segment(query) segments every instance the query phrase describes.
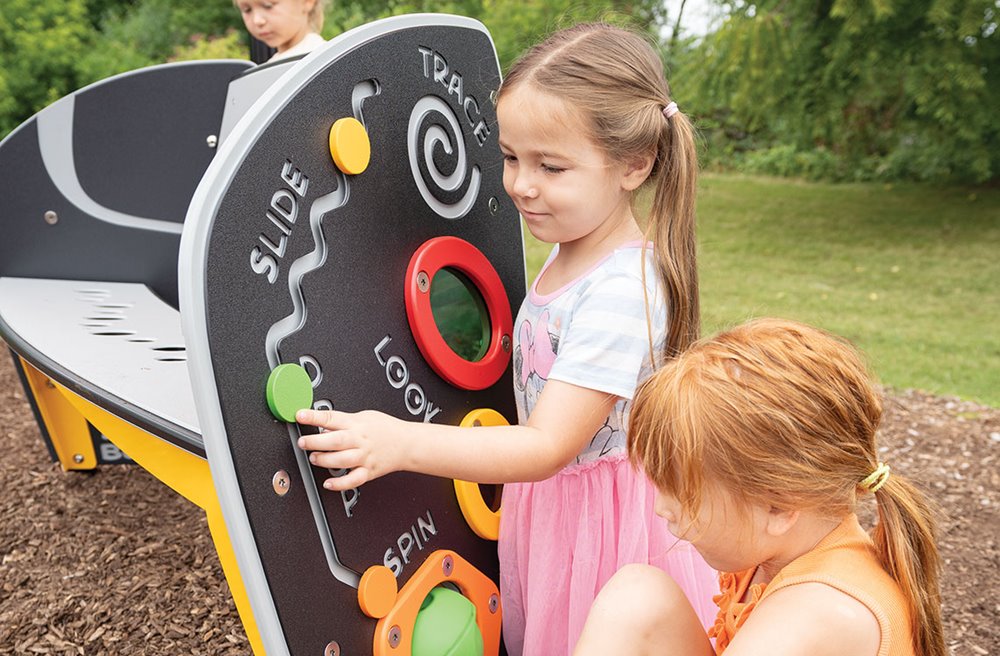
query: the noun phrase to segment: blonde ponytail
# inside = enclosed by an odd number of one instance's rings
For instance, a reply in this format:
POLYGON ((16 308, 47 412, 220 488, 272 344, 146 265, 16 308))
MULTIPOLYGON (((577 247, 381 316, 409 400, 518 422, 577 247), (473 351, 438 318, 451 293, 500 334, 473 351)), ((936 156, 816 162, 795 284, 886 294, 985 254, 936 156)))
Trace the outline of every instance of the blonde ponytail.
POLYGON ((697 181, 698 163, 693 127, 685 115, 677 111, 669 118, 664 118, 664 128, 658 144, 657 157, 651 176, 655 181, 655 190, 647 228, 647 239, 654 243, 657 270, 670 307, 668 335, 663 354, 663 360, 669 360, 683 351, 700 336, 700 306, 697 269, 695 201, 697 181))

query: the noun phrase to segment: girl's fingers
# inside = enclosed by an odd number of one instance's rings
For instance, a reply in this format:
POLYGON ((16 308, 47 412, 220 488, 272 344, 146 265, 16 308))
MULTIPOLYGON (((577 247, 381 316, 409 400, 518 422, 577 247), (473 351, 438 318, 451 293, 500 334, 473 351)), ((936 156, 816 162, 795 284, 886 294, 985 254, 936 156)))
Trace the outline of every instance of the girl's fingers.
POLYGON ((339 451, 317 451, 309 454, 310 461, 314 466, 323 467, 329 469, 350 469, 358 467, 363 464, 364 458, 363 452, 358 448, 339 451))
POLYGON ((365 467, 357 467, 343 476, 327 478, 322 484, 325 489, 336 491, 344 491, 356 488, 371 479, 370 472, 365 467))
POLYGON ((296 422, 303 425, 310 425, 320 427, 329 430, 336 430, 341 428, 345 428, 344 421, 348 416, 347 414, 339 411, 325 410, 301 409, 296 414, 296 422))
POLYGON ((356 441, 350 432, 342 430, 336 430, 317 434, 301 435, 297 443, 300 448, 307 451, 342 451, 346 449, 357 447, 356 441))

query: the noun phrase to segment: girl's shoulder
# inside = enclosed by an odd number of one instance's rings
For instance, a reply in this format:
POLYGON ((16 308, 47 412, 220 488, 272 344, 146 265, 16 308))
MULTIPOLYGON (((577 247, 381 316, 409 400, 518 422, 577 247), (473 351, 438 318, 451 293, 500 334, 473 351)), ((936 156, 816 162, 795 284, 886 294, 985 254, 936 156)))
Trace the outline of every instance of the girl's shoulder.
POLYGON ((595 262, 586 270, 554 290, 543 293, 539 291, 539 283, 558 254, 558 245, 554 247, 530 287, 528 298, 531 303, 538 306, 556 303, 572 305, 596 291, 613 291, 619 294, 630 290, 641 295, 643 281, 642 262, 646 261, 646 285, 649 290, 655 289, 655 285, 649 284, 656 281, 655 267, 650 266, 653 256, 652 249, 643 249, 641 241, 622 245, 595 262))
POLYGON ((847 654, 862 656, 876 656, 880 651, 881 629, 878 619, 866 605, 842 591, 819 582, 809 582, 783 588, 760 602, 726 648, 726 656, 742 656, 761 653, 762 648, 774 656, 817 656, 847 654))
POLYGON ((619 246, 581 279, 589 287, 620 287, 641 292, 644 283, 648 290, 654 289, 657 278, 655 263, 655 254, 651 248, 644 248, 640 241, 619 246))
POLYGON ((630 298, 642 299, 644 306, 647 302, 659 307, 661 301, 659 291, 660 285, 655 263, 655 254, 652 248, 644 248, 641 242, 624 245, 616 249, 588 278, 587 292, 609 294, 623 299, 630 298))
POLYGON ((645 244, 639 240, 623 244, 615 249, 606 260, 606 266, 610 272, 641 278, 643 265, 647 268, 647 275, 656 273, 652 266, 655 262, 655 252, 651 244, 645 244))

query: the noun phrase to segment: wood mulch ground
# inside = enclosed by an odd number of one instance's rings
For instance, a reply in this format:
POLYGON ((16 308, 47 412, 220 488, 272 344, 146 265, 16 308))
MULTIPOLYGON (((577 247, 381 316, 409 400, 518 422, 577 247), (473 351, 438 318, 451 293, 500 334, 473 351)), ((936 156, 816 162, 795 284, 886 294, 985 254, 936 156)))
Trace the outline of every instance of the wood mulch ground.
MULTIPOLYGON (((247 655, 250 650, 223 577, 202 512, 136 466, 106 466, 93 473, 64 473, 49 459, 8 356, 0 356, 0 427, 4 448, 0 463, 0 654, 157 655, 247 655)), ((910 391, 890 394, 882 436, 884 460, 925 488, 941 506, 941 549, 944 563, 943 598, 946 638, 953 655, 1000 655, 1000 595, 997 581, 1000 570, 1000 410, 910 391)))

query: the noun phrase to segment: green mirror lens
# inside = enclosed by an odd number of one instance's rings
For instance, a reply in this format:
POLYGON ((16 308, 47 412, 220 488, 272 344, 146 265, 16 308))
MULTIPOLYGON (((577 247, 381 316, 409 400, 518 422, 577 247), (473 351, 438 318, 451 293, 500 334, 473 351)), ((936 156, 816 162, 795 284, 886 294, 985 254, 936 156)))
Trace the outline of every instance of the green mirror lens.
POLYGON ((450 348, 463 359, 472 362, 476 362, 482 359, 488 349, 491 329, 488 313, 482 296, 472 282, 464 275, 457 270, 445 268, 438 271, 433 278, 430 291, 430 299, 433 318, 441 335, 450 348))

